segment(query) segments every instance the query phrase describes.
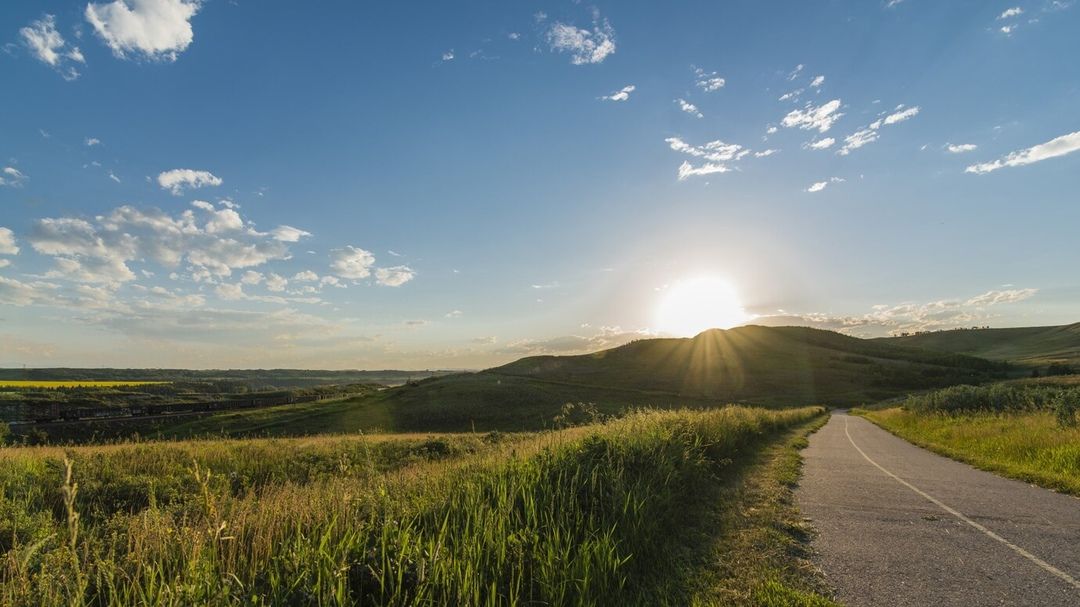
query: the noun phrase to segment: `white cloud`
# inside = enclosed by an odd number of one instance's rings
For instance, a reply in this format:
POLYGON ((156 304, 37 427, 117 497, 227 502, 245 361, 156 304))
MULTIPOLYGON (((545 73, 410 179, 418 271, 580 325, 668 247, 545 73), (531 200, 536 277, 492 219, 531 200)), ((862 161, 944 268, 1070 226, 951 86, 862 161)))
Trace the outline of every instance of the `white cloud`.
POLYGON ((513 40, 515 41, 520 39, 521 38, 521 34, 517 32, 511 32, 507 34, 508 39, 513 40))
POLYGON ((89 147, 100 145, 102 143, 98 138, 89 137, 84 140, 85 145, 89 147))
POLYGON ((696 78, 695 85, 706 92, 713 92, 723 88, 726 84, 726 80, 718 76, 718 72, 706 72, 699 68, 694 68, 696 78))
POLYGON ((787 81, 793 81, 805 67, 803 64, 799 64, 788 74, 787 81))
POLYGON ((318 282, 320 278, 316 273, 310 270, 306 270, 295 274, 292 278, 293 281, 304 282, 318 282))
POLYGON ((627 101, 629 98, 631 93, 636 90, 636 85, 628 85, 610 95, 602 96, 599 99, 613 101, 627 101))
POLYGON ((680 107, 682 111, 698 118, 702 118, 703 114, 699 110, 697 106, 681 98, 674 100, 680 107))
POLYGON ((1006 10, 1000 14, 996 19, 1001 20, 1019 16, 1025 11, 1020 7, 1013 7, 1006 10))
POLYGON ((814 88, 818 88, 823 85, 825 80, 825 76, 821 75, 817 75, 810 83, 810 87, 814 88))
POLYGON ((254 286, 259 284, 264 281, 264 276, 259 272, 248 270, 241 276, 241 283, 254 286))
POLYGON ((975 144, 950 144, 946 144, 946 150, 950 153, 956 154, 959 153, 963 153, 975 150, 978 146, 975 144))
POLYGON ((121 179, 112 171, 110 170, 107 174, 108 178, 113 181, 117 183, 121 183, 121 179))
POLYGON ((191 20, 201 7, 201 0, 115 0, 104 4, 88 3, 85 10, 85 18, 115 55, 122 58, 132 55, 152 60, 175 61, 179 54, 189 46, 193 39, 191 20))
POLYGON ((595 19, 592 30, 580 28, 559 22, 552 24, 547 33, 547 38, 552 50, 562 53, 570 53, 572 64, 577 65, 594 64, 603 62, 607 57, 615 52, 614 30, 606 20, 595 19))
POLYGON ((91 221, 72 217, 46 218, 36 222, 29 239, 36 252, 56 258, 53 276, 79 281, 112 284, 133 280, 134 276, 127 264, 132 261, 152 261, 172 269, 186 263, 193 279, 211 282, 217 277, 229 276, 234 269, 245 269, 290 257, 286 245, 248 227, 232 209, 217 210, 195 205, 202 217, 189 208, 177 217, 155 208, 140 209, 124 205, 91 221))
POLYGON ((374 255, 369 251, 351 246, 346 247, 332 251, 330 267, 338 277, 356 280, 366 278, 371 275, 371 269, 375 262, 374 255))
POLYGON ((1016 24, 1011 24, 1009 25, 1001 26, 1000 30, 1003 34, 1007 35, 1011 35, 1011 33, 1019 26, 1016 24))
POLYGON ((726 163, 739 160, 748 155, 751 151, 737 144, 729 144, 719 140, 712 141, 700 146, 693 146, 676 137, 665 139, 671 149, 705 161, 701 166, 695 167, 688 162, 684 161, 678 170, 678 177, 681 181, 688 177, 727 172, 732 170, 726 163))
POLYGON ((877 129, 865 128, 845 137, 845 144, 837 153, 841 155, 848 155, 852 150, 857 149, 875 141, 880 137, 877 129))
POLYGON ((13 231, 5 227, 0 227, 0 255, 17 255, 20 250, 16 243, 16 240, 13 231))
POLYGON ((815 129, 823 133, 828 131, 844 114, 838 111, 842 103, 838 98, 816 107, 808 103, 804 109, 792 111, 785 116, 781 123, 786 128, 796 127, 806 130, 815 129))
POLYGON ((20 187, 25 181, 29 179, 26 175, 14 167, 8 166, 0 170, 0 186, 20 187))
POLYGON ((753 155, 758 158, 770 156, 779 152, 781 150, 775 149, 767 149, 762 151, 756 152, 755 151, 753 155))
POLYGON ((384 286, 397 287, 407 283, 415 277, 415 271, 406 266, 393 266, 395 267, 380 268, 376 269, 375 273, 377 283, 384 286))
POLYGON ((919 105, 905 109, 901 109, 894 113, 889 115, 884 118, 884 125, 892 125, 909 119, 917 115, 920 111, 919 105))
POLYGON ((69 47, 63 37, 56 28, 54 15, 46 14, 40 19, 20 29, 20 36, 25 47, 32 53, 34 57, 52 67, 66 80, 73 80, 79 77, 79 72, 70 63, 78 63, 85 64, 85 59, 78 47, 69 47))
POLYGON ((768 134, 774 134, 778 131, 778 127, 774 126, 769 126, 766 130, 767 135, 768 134))
POLYGON ((888 126, 905 121, 919 114, 921 107, 915 106, 904 109, 903 104, 895 107, 894 112, 876 120, 869 125, 844 138, 845 144, 836 154, 846 156, 852 151, 878 140, 880 136, 880 129, 884 126, 888 126))
POLYGON ((456 309, 449 312, 444 315, 447 318, 457 318, 461 317, 464 313, 460 310, 456 310, 456 309))
POLYGON ((304 237, 310 237, 312 233, 287 225, 281 225, 274 229, 270 233, 275 239, 284 242, 297 242, 304 237))
POLYGON ((988 173, 1006 167, 1022 166, 1048 159, 1066 155, 1076 151, 1080 149, 1080 131, 1076 131, 1026 149, 1013 152, 1003 158, 990 162, 972 165, 967 167, 965 172, 979 174, 988 173))
POLYGON ((157 177, 157 181, 162 188, 168 190, 174 195, 181 195, 185 188, 199 188, 207 186, 218 186, 224 183, 221 179, 208 171, 187 169, 174 169, 160 173, 157 177))
POLYGON ((992 310, 994 306, 1012 304, 1030 299, 1038 293, 1038 289, 1028 288, 1000 291, 990 291, 967 299, 947 299, 923 303, 910 302, 893 305, 874 305, 869 312, 861 315, 839 316, 824 314, 790 314, 783 312, 777 315, 758 316, 754 322, 771 326, 801 325, 833 330, 866 337, 922 331, 945 330, 976 325, 985 325, 993 316, 992 310))
POLYGON ((831 137, 827 137, 822 139, 814 141, 803 145, 807 148, 815 150, 821 150, 826 149, 830 147, 835 144, 836 140, 831 137))
POLYGON ((680 181, 692 176, 700 176, 712 174, 729 172, 731 169, 725 165, 716 163, 710 163, 708 162, 696 167, 685 161, 679 166, 677 175, 680 181))
POLYGON ((241 284, 235 284, 223 283, 215 287, 215 292, 219 298, 227 300, 239 300, 244 299, 245 295, 243 292, 241 284))
POLYGON ((11 263, 10 260, 6 259, 0 259, 0 268, 8 267, 11 263))
POLYGON ((450 49, 442 54, 441 58, 444 62, 453 60, 455 57, 454 50, 450 49))
POLYGON ((214 210, 209 211, 210 217, 206 224, 206 231, 211 234, 215 234, 241 230, 244 228, 244 222, 238 213, 232 209, 224 208, 226 209, 214 210))
POLYGON ((268 290, 275 292, 280 292, 284 291, 288 284, 288 280, 285 278, 275 273, 271 273, 267 275, 265 282, 268 290))
POLYGON ((904 2, 904 0, 887 0, 886 4, 886 8, 891 8, 904 2))
POLYGON ((841 183, 847 180, 843 178, 837 177, 832 177, 825 181, 815 182, 808 187, 805 191, 811 193, 819 192, 823 190, 831 183, 841 183))
POLYGON ((800 88, 793 91, 788 92, 782 95, 778 99, 778 101, 782 101, 793 100, 797 101, 797 97, 803 93, 805 89, 800 88))

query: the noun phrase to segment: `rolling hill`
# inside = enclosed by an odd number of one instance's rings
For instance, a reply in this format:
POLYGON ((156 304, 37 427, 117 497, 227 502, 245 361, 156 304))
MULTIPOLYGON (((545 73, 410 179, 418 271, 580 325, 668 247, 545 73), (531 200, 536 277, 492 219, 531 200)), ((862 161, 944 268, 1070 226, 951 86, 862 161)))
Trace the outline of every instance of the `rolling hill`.
POLYGON ((968 356, 932 351, 855 338, 828 331, 807 328, 746 326, 728 330, 709 330, 692 338, 639 340, 623 346, 586 355, 529 357, 487 371, 432 378, 384 391, 362 400, 339 403, 321 412, 319 425, 345 430, 374 426, 389 430, 520 430, 546 427, 565 402, 594 402, 601 411, 615 412, 631 406, 710 407, 733 402, 778 407, 817 404, 846 406, 876 401, 913 391, 962 383, 979 383, 1003 376, 1006 365, 968 356))
POLYGON ((936 332, 874 340, 879 343, 936 350, 946 352, 975 356, 992 360, 1007 361, 1026 366, 1042 366, 1057 363, 1080 366, 1080 323, 1060 326, 984 329, 968 329, 936 332))
POLYGON ((981 383, 1006 376, 1007 364, 959 354, 921 349, 879 340, 865 340, 812 328, 746 326, 728 330, 709 330, 692 338, 639 340, 616 348, 585 355, 529 357, 485 371, 428 378, 361 397, 331 403, 237 411, 190 420, 159 420, 139 431, 144 435, 185 436, 210 434, 247 435, 287 435, 366 431, 517 431, 547 428, 566 402, 594 403, 601 412, 615 413, 630 407, 677 407, 708 408, 736 402, 777 408, 816 404, 847 406, 874 402, 916 391, 963 383, 981 383))

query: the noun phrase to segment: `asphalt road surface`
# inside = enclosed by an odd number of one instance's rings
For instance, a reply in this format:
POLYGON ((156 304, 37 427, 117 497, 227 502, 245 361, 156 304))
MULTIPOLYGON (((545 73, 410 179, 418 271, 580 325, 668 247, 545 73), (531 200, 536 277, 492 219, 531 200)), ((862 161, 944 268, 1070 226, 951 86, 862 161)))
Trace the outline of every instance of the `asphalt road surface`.
POLYGON ((798 505, 819 533, 813 542, 816 562, 837 592, 837 599, 849 606, 981 606, 985 605, 1080 606, 1080 499, 1010 480, 934 454, 898 438, 860 418, 839 413, 811 438, 805 456, 804 477, 797 492, 798 505))

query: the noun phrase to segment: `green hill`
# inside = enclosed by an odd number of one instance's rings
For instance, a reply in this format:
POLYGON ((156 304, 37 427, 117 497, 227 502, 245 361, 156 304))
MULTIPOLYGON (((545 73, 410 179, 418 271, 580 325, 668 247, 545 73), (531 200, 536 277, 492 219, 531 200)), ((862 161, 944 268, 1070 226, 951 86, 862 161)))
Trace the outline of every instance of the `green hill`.
POLYGON ((891 338, 882 338, 874 341, 894 345, 929 349, 945 352, 970 355, 993 360, 1008 361, 1027 366, 1042 366, 1058 363, 1076 366, 1080 365, 1080 323, 1060 326, 988 329, 971 329, 943 331, 891 338))
POLYGON ((298 434, 376 430, 403 432, 490 430, 512 431, 548 428, 564 403, 593 402, 601 412, 617 412, 629 407, 713 407, 731 403, 786 407, 814 404, 847 406, 873 402, 917 391, 962 383, 981 383, 1005 376, 1006 364, 963 355, 912 348, 884 341, 859 339, 828 331, 807 328, 746 326, 734 329, 706 331, 693 338, 640 340, 623 346, 586 355, 528 357, 503 366, 476 373, 461 373, 415 381, 368 396, 333 403, 239 411, 177 423, 169 421, 143 431, 143 435, 256 434, 298 434))
POLYGON ((747 326, 729 330, 709 330, 693 338, 640 340, 623 346, 587 355, 530 357, 487 371, 433 378, 388 390, 357 402, 339 403, 337 413, 324 412, 323 421, 343 430, 373 425, 392 430, 520 430, 546 427, 565 402, 592 402, 602 411, 617 411, 629 406, 708 407, 737 402, 777 407, 809 404, 852 405, 880 400, 913 391, 962 383, 979 383, 1003 376, 1006 365, 968 356, 923 350, 845 336, 832 332, 807 328, 747 326))

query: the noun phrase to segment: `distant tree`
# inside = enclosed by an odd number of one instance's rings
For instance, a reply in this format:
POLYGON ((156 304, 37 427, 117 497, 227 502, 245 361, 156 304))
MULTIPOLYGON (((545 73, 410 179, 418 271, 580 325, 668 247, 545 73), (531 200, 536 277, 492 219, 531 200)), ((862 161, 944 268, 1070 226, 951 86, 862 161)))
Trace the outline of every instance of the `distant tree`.
POLYGON ((1037 368, 1033 368, 1035 369, 1032 369, 1030 377, 1033 378, 1039 378, 1040 376, 1039 369, 1037 368))
POLYGON ((0 421, 0 445, 3 445, 7 443, 11 434, 10 426, 6 423, 0 421))

